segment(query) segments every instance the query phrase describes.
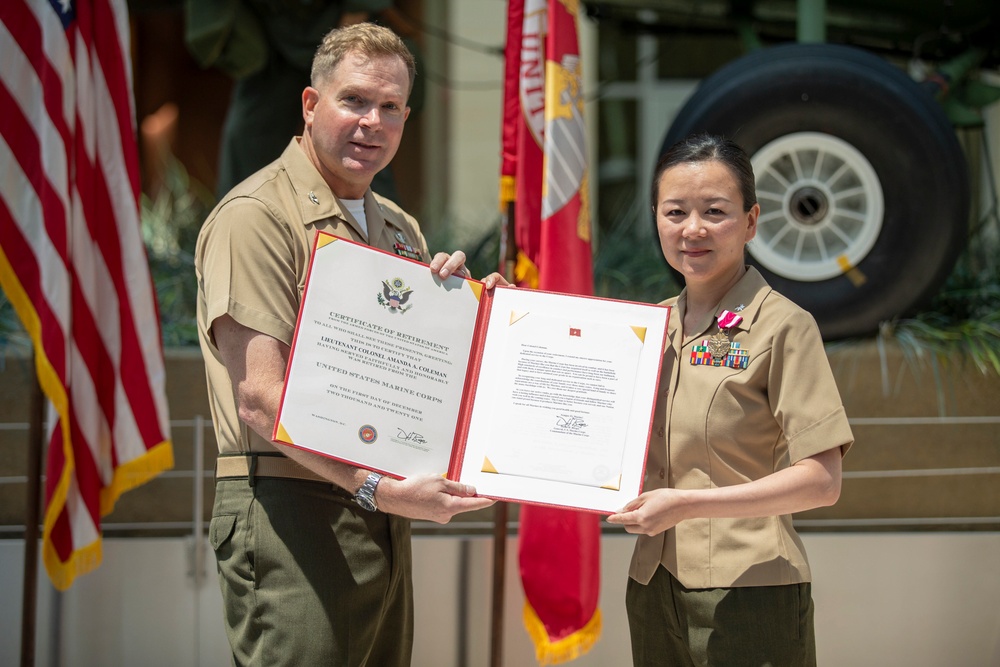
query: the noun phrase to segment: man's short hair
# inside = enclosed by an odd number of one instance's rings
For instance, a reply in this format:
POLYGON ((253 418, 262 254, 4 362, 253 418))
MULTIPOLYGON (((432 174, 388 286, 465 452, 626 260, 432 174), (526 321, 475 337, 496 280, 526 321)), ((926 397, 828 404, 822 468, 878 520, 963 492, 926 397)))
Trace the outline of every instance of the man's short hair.
POLYGON ((368 22, 363 22, 335 29, 326 34, 314 57, 311 72, 311 84, 315 87, 330 77, 335 69, 349 53, 357 53, 369 59, 379 57, 398 57, 403 61, 407 69, 409 78, 409 87, 408 94, 412 90, 416 72, 415 58, 397 34, 388 28, 368 22))

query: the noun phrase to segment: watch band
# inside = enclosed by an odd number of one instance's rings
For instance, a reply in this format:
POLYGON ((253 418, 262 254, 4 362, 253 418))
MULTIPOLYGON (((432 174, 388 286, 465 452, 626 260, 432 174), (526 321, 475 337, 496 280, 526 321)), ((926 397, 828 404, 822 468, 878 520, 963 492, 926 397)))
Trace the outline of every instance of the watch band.
POLYGON ((370 472, 363 483, 354 496, 354 500, 358 505, 367 510, 373 512, 378 510, 377 504, 375 498, 375 493, 377 486, 383 475, 376 472, 370 472))

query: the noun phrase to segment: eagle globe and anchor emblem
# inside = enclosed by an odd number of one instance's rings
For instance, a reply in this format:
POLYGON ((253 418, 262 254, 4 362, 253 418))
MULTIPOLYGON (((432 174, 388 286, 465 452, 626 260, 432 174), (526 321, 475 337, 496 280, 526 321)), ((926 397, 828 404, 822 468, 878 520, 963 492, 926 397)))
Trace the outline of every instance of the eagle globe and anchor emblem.
POLYGON ((408 306, 406 304, 411 295, 413 290, 406 286, 403 280, 397 277, 390 280, 382 280, 382 292, 376 295, 380 305, 391 311, 403 313, 412 308, 412 304, 408 306))

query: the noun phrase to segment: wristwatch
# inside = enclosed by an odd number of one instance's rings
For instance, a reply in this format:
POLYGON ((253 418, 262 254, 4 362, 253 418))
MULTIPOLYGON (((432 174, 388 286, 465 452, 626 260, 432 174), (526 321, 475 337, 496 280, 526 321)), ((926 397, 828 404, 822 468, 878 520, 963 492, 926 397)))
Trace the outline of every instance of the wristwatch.
POLYGON ((378 509, 375 499, 375 494, 377 486, 383 475, 376 472, 370 472, 364 482, 355 494, 353 499, 360 507, 373 512, 378 509))

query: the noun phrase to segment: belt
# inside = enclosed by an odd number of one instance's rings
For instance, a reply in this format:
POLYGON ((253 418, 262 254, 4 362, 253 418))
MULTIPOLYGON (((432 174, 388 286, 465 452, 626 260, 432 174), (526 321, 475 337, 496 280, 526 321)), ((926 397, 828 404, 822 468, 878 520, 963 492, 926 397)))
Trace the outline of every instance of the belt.
POLYGON ((295 479, 332 484, 328 480, 284 456, 278 455, 240 455, 236 456, 221 456, 217 459, 216 468, 216 479, 245 478, 251 477, 251 469, 253 472, 252 477, 265 477, 295 479))

